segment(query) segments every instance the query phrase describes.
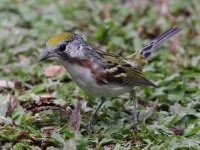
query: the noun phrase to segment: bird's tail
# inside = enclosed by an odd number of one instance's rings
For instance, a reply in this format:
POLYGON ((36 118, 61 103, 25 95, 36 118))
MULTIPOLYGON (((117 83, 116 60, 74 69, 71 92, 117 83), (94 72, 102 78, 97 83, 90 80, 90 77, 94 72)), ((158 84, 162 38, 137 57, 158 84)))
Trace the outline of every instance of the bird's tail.
POLYGON ((181 28, 179 27, 174 27, 170 29, 156 37, 156 38, 146 45, 140 50, 141 53, 144 58, 148 59, 152 53, 156 50, 165 42, 173 36, 180 31, 181 31, 181 28))
POLYGON ((181 28, 179 27, 174 27, 170 29, 163 33, 158 36, 153 40, 141 49, 138 51, 137 51, 133 54, 126 57, 127 62, 132 65, 132 67, 136 68, 140 70, 141 70, 146 63, 146 62, 149 58, 152 53, 156 50, 165 42, 170 38, 180 31, 181 31, 181 28))

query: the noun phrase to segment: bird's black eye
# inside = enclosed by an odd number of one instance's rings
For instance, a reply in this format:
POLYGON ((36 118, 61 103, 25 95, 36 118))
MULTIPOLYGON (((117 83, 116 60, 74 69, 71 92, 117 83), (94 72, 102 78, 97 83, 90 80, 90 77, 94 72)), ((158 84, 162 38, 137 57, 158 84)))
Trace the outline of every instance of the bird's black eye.
POLYGON ((61 45, 59 48, 60 53, 61 52, 64 52, 66 50, 66 46, 65 45, 61 45))

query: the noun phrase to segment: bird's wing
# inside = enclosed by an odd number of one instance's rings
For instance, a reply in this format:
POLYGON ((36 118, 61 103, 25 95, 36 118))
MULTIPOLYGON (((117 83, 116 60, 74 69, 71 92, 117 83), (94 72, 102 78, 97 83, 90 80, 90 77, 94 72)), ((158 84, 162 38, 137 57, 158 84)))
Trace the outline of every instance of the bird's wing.
POLYGON ((115 83, 127 86, 141 86, 146 85, 151 86, 155 86, 155 84, 154 84, 145 78, 141 72, 138 69, 134 68, 121 57, 118 55, 111 54, 103 52, 98 52, 104 57, 103 61, 104 60, 106 61, 102 62, 102 65, 104 69, 106 74, 105 77, 108 83, 115 83))

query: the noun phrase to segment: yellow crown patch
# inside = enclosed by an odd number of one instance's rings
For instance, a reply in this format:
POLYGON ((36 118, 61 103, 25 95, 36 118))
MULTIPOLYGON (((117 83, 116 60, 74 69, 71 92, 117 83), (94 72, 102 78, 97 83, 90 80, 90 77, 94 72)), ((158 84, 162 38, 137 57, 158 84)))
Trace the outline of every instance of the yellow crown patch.
POLYGON ((74 35, 75 34, 73 34, 69 32, 65 32, 54 36, 47 41, 47 45, 49 46, 53 46, 57 44, 70 37, 74 35))

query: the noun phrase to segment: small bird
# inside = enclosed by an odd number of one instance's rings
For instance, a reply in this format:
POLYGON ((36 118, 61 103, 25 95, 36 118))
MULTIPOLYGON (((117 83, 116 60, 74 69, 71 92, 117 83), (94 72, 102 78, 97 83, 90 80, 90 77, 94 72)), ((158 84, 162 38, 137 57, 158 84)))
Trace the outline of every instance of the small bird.
POLYGON ((133 113, 133 122, 137 124, 138 120, 136 106, 137 102, 135 96, 135 92, 133 88, 136 86, 151 86, 156 87, 156 85, 144 77, 141 71, 147 62, 153 52, 159 48, 162 44, 181 30, 181 27, 173 27, 165 32, 158 36, 144 47, 133 54, 124 58, 118 55, 113 54, 106 52, 101 51, 86 43, 82 37, 76 34, 65 32, 52 37, 47 41, 46 45, 45 52, 39 60, 42 61, 47 59, 51 59, 55 61, 59 64, 65 67, 65 68, 71 77, 76 83, 80 88, 92 96, 101 98, 101 102, 97 109, 89 120, 87 125, 88 129, 91 129, 94 118, 100 108, 103 104, 105 102, 106 98, 110 98, 118 96, 124 93, 129 92, 134 104, 133 113))

